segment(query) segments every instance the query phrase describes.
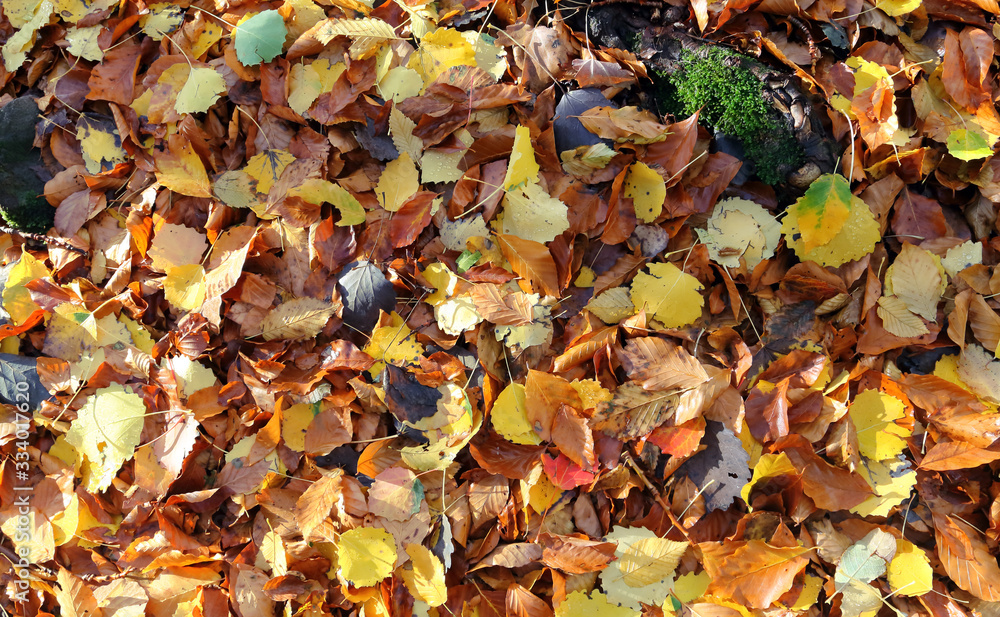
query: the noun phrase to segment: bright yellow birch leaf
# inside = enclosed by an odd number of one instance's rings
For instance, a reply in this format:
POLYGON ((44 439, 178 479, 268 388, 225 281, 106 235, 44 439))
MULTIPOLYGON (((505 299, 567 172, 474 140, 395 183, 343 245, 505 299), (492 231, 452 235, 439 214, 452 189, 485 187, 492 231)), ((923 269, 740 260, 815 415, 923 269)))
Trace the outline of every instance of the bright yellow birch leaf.
POLYGON ((84 485, 89 492, 101 492, 109 487, 124 462, 133 456, 136 447, 139 443, 146 411, 144 403, 140 397, 117 383, 107 388, 99 389, 87 399, 66 435, 66 441, 83 455, 88 465, 84 477, 84 485))
MULTIPOLYGON (((749 505, 750 501, 750 497, 753 487, 759 482, 766 479, 787 474, 798 474, 798 470, 794 466, 788 458, 784 452, 777 454, 762 454, 754 467, 752 479, 741 489, 741 498, 749 505)), ((749 436, 749 430, 745 428, 742 434, 745 433, 749 436)))
POLYGON ((855 397, 849 408, 849 413, 857 432, 860 453, 868 459, 883 460, 895 457, 902 452, 906 445, 905 438, 912 432, 894 422, 905 417, 905 407, 902 401, 890 395, 874 390, 866 390, 855 397))
POLYGON ((892 509, 903 504, 909 499, 917 480, 916 472, 909 465, 907 461, 896 458, 883 461, 868 460, 864 465, 859 466, 857 470, 875 492, 860 504, 850 509, 850 512, 863 516, 888 516, 892 509))
POLYGON ((419 174, 413 161, 407 152, 402 152, 398 158, 388 163, 379 179, 375 192, 380 204, 386 211, 395 212, 420 189, 419 174))
POLYGON ((421 545, 412 543, 407 545, 406 552, 410 557, 412 568, 403 571, 404 581, 414 597, 424 602, 431 607, 441 606, 447 599, 447 587, 445 581, 444 565, 432 551, 421 545))
POLYGON ((560 200, 551 196, 536 182, 530 181, 525 185, 508 191, 504 198, 503 233, 545 244, 553 240, 569 228, 568 207, 560 200))
POLYGON ((188 264, 169 268, 163 283, 165 298, 175 307, 184 311, 192 311, 198 308, 203 304, 205 296, 205 270, 200 264, 188 264))
POLYGON ((527 126, 517 126, 515 132, 515 138, 507 172, 504 182, 504 190, 509 191, 528 182, 538 182, 540 167, 535 158, 529 130, 527 126))
POLYGON ((431 85, 439 76, 450 68, 463 65, 476 66, 476 56, 474 47, 462 33, 452 28, 439 28, 427 34, 421 39, 419 48, 411 55, 407 67, 416 71, 423 77, 424 85, 431 85))
POLYGON ((360 587, 374 586, 390 575, 394 569, 397 557, 395 541, 389 532, 382 528, 362 527, 342 532, 337 542, 339 570, 341 576, 355 586, 360 587))
POLYGON ((648 273, 641 271, 634 278, 631 287, 631 299, 636 308, 644 308, 667 328, 680 328, 691 324, 701 317, 704 298, 700 293, 704 288, 696 278, 682 271, 672 263, 652 263, 647 266, 648 273))
POLYGON ((221 95, 227 93, 227 87, 223 76, 210 67, 196 67, 191 69, 184 85, 178 94, 174 104, 174 110, 181 114, 204 113, 216 102, 221 95))
POLYGON ((30 293, 24 286, 27 282, 49 276, 50 272, 42 261, 36 259, 33 255, 23 250, 20 260, 11 269, 2 293, 3 307, 11 317, 11 321, 16 325, 20 325, 36 310, 41 308, 32 301, 30 293))
POLYGON ((908 540, 897 538, 896 542, 897 546, 896 553, 888 567, 887 577, 890 588, 896 595, 907 596, 919 596, 931 591, 933 587, 933 570, 929 563, 929 559, 923 549, 916 546, 908 540))
POLYGON ((394 365, 413 364, 418 363, 418 359, 424 352, 423 346, 416 341, 411 331, 399 315, 393 312, 389 326, 375 328, 368 343, 363 350, 367 354, 376 359, 376 363, 369 369, 369 374, 374 378, 378 377, 384 369, 386 361, 394 365))
POLYGON ((637 219, 645 223, 652 223, 660 216, 666 197, 666 187, 664 178, 653 169, 641 162, 635 162, 629 169, 625 179, 624 188, 625 197, 632 198, 637 219))
POLYGON ((641 610, 641 603, 656 605, 662 604, 671 590, 674 572, 682 556, 689 546, 688 542, 677 542, 658 537, 651 531, 641 527, 629 528, 616 526, 604 539, 617 544, 615 555, 617 559, 601 572, 600 582, 609 600, 636 610, 641 610))
POLYGON ((257 181, 256 191, 266 195, 277 181, 283 171, 296 157, 286 150, 265 150, 249 159, 244 171, 257 181))
POLYGON ((525 385, 514 383, 510 383, 498 396, 491 411, 490 416, 494 429, 507 440, 517 444, 535 445, 541 443, 539 436, 534 430, 526 414, 525 385))
POLYGON ((895 17, 909 13, 920 7, 922 0, 876 0, 875 4, 876 8, 881 10, 891 17, 895 17))
POLYGON ((639 617, 641 612, 609 602, 607 597, 599 591, 593 590, 589 595, 584 591, 574 591, 568 594, 565 599, 555 610, 555 617, 639 617))
POLYGON ((813 182, 802 197, 788 209, 782 225, 782 231, 788 244, 801 259, 814 261, 825 266, 838 266, 869 254, 881 238, 878 224, 867 205, 859 198, 851 194, 848 180, 841 175, 827 174, 813 182))

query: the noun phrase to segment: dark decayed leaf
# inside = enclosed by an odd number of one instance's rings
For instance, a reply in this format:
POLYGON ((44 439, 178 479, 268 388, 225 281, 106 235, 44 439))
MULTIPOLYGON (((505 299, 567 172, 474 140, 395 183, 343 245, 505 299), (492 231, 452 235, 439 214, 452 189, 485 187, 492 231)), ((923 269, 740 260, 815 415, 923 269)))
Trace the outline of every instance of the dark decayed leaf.
POLYGON ((360 260, 347 265, 342 272, 337 284, 344 306, 342 318, 345 324, 362 331, 370 331, 377 321, 380 309, 389 313, 395 308, 396 296, 392 284, 388 282, 380 269, 370 262, 364 260, 360 260))
POLYGON ((37 372, 35 359, 0 352, 0 402, 13 405, 27 402, 32 410, 37 409, 43 401, 49 398, 49 393, 39 380, 37 372))
POLYGON ((703 442, 706 448, 684 463, 674 474, 678 477, 688 477, 700 489, 704 489, 702 494, 708 511, 728 508, 734 498, 738 498, 743 487, 750 479, 751 475, 748 465, 749 457, 740 440, 732 431, 719 422, 708 421, 703 442))

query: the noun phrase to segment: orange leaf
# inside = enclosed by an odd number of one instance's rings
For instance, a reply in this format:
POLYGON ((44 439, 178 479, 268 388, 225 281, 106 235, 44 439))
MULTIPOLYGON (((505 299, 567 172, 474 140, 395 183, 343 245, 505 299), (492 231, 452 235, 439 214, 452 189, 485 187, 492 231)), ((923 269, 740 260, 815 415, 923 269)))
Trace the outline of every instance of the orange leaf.
POLYGON ((585 418, 581 417, 577 411, 567 404, 560 405, 551 429, 551 439, 561 452, 578 465, 587 470, 591 469, 596 461, 594 451, 594 442, 591 430, 585 418))
POLYGON ((809 560, 805 555, 812 549, 801 547, 776 548, 758 539, 745 542, 703 543, 698 545, 704 557, 703 564, 712 581, 706 593, 728 597, 740 604, 758 609, 766 609, 782 595, 790 590, 798 573, 802 571, 809 560))
POLYGON ((945 571, 958 587, 987 602, 1000 601, 1000 568, 980 533, 971 526, 958 518, 932 512, 938 556, 945 571))
POLYGON ((556 267, 555 263, 547 247, 543 244, 510 235, 497 234, 497 238, 504 257, 510 262, 511 266, 516 273, 530 282, 545 295, 558 296, 560 289, 556 267))
POLYGON ((542 439, 546 441, 550 440, 553 423, 558 414, 560 405, 566 404, 575 409, 582 408, 582 402, 576 390, 563 378, 543 372, 530 369, 525 382, 526 412, 529 421, 542 439))

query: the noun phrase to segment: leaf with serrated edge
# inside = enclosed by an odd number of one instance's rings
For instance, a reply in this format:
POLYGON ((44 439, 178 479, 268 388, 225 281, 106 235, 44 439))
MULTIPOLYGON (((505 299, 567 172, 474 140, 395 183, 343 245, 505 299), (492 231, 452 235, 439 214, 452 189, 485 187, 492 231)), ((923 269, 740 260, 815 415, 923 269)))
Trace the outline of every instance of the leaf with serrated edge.
POLYGON ((910 311, 929 321, 936 321, 937 307, 947 283, 939 264, 940 259, 925 250, 907 243, 903 245, 902 250, 886 273, 887 294, 891 283, 891 293, 900 299, 910 311))
POLYGON ((268 341, 277 339, 296 340, 314 337, 320 332, 330 317, 335 311, 335 307, 328 302, 308 297, 293 299, 280 305, 274 309, 266 316, 261 325, 261 329, 258 334, 268 341))
POLYGON ((877 315, 883 320, 883 326, 885 330, 894 335, 903 338, 908 338, 927 334, 929 330, 920 318, 909 311, 903 301, 894 296, 883 296, 878 299, 877 315))
POLYGON ((648 391, 674 391, 694 388, 708 380, 708 375, 700 362, 680 347, 660 338, 652 337, 633 338, 628 342, 623 353, 625 369, 632 379, 648 391))

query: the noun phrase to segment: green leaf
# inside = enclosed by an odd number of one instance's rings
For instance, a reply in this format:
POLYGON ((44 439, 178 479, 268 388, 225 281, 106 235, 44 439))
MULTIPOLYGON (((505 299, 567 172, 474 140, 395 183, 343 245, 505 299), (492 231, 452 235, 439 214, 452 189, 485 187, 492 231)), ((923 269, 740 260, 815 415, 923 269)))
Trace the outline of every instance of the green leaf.
POLYGON ((255 66, 265 62, 269 62, 282 52, 282 48, 287 34, 287 29, 281 16, 276 10, 268 10, 257 14, 239 23, 234 33, 234 44, 239 62, 246 66, 255 66))
POLYGON ((482 255, 480 251, 472 252, 465 249, 456 260, 457 272, 459 273, 463 273, 478 263, 482 255))
POLYGON ((956 158, 965 161, 970 161, 987 157, 992 155, 993 151, 989 146, 985 138, 978 133, 967 129, 957 129, 950 133, 947 140, 947 148, 950 154, 956 158))

